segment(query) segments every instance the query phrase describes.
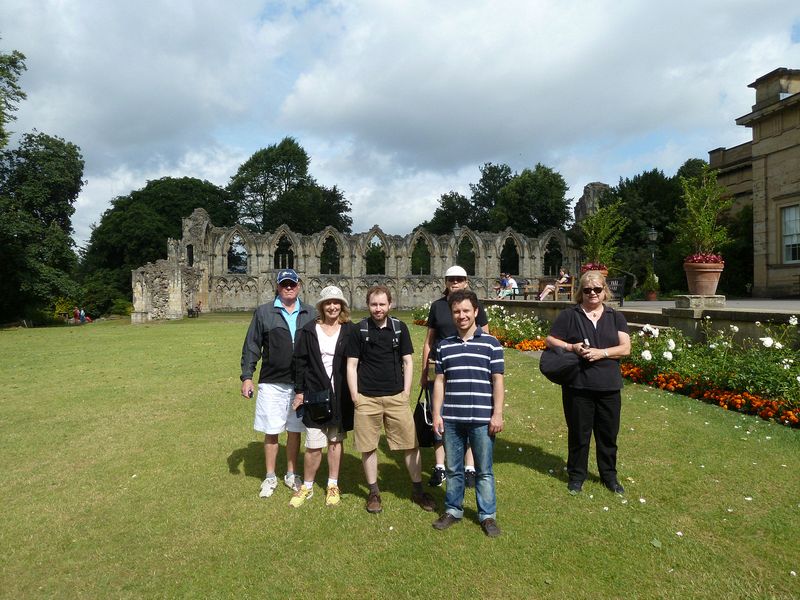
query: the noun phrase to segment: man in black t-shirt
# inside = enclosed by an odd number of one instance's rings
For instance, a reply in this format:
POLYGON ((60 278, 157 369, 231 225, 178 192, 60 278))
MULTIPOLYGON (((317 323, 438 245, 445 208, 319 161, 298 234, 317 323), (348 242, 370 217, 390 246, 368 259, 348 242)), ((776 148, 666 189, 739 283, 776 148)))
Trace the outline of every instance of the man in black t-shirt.
POLYGON ((355 448, 362 453, 362 462, 369 490, 366 508, 369 513, 378 513, 383 509, 377 481, 378 469, 377 449, 382 425, 391 450, 404 450, 406 464, 413 486, 411 500, 427 511, 435 510, 434 500, 422 490, 421 459, 409 399, 413 373, 413 348, 407 325, 389 316, 391 293, 386 286, 372 286, 367 293, 367 302, 371 317, 361 322, 359 335, 351 337, 346 353, 347 359, 347 380, 355 408, 354 421, 355 448))

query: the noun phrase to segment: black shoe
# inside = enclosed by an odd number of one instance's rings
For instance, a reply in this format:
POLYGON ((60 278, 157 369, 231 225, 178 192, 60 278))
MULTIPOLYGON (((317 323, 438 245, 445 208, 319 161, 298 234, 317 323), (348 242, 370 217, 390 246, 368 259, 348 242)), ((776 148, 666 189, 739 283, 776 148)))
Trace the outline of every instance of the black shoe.
POLYGON ((438 467, 434 468, 434 469, 430 479, 428 485, 432 487, 439 487, 445 482, 447 478, 445 469, 438 467))
POLYGON ((570 481, 568 484, 568 491, 570 495, 575 495, 579 494, 582 490, 582 482, 578 481, 570 481))
POLYGON ((497 525, 495 519, 487 518, 481 522, 481 527, 484 532, 487 536, 492 538, 497 537, 501 535, 501 530, 497 525))
POLYGON ((476 484, 476 474, 475 470, 466 470, 465 473, 465 488, 475 488, 476 484))
POLYGON ((620 494, 621 495, 625 493, 624 488, 616 479, 610 482, 606 481, 602 482, 604 486, 611 491, 616 494, 620 494))
POLYGON ((444 530, 461 521, 449 513, 445 512, 432 524, 433 528, 439 530, 444 530))

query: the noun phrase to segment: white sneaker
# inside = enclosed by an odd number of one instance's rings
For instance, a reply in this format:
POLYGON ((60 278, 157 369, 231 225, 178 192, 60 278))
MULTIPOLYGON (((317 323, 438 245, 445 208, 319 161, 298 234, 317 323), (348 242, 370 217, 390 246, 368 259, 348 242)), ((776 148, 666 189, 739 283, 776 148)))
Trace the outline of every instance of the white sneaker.
POLYGON ((277 477, 272 477, 270 478, 265 478, 261 485, 259 496, 262 498, 266 498, 271 496, 277 487, 277 477))
POLYGON ((284 483, 286 486, 294 491, 298 491, 302 486, 303 481, 301 477, 297 475, 291 475, 287 474, 284 478, 284 483))

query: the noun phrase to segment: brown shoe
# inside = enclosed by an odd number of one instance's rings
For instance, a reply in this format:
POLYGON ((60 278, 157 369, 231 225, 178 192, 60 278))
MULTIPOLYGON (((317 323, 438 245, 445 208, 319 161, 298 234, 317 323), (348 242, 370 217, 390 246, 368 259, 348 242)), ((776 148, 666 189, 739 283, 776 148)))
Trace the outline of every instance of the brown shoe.
POLYGON ((369 513, 373 513, 373 514, 382 512, 381 498, 379 493, 375 492, 370 492, 366 504, 366 509, 369 513))
POLYGON ((418 505, 424 510, 428 512, 432 512, 435 510, 436 506, 435 502, 431 496, 424 492, 422 493, 412 493, 411 500, 418 505))
POLYGON ((487 518, 481 522, 481 527, 486 535, 492 538, 497 537, 501 535, 501 531, 496 522, 495 519, 487 518))
POLYGON ((461 520, 454 517, 452 514, 445 512, 432 524, 433 528, 439 530, 444 530, 459 522, 461 520))

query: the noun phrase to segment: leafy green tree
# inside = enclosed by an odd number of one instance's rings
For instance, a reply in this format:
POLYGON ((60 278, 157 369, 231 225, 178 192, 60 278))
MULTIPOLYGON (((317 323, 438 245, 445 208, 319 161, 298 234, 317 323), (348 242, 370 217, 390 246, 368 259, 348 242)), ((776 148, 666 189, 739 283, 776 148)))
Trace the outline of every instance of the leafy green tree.
POLYGON ((608 268, 614 266, 619 242, 630 220, 622 214, 621 202, 617 201, 600 208, 594 213, 584 219, 578 224, 584 235, 583 253, 587 262, 608 268))
POLYGON ((451 233, 457 224, 464 226, 472 226, 470 219, 472 212, 472 207, 470 201, 463 195, 457 192, 451 191, 441 196, 439 200, 439 205, 435 211, 431 220, 423 222, 421 226, 431 233, 437 235, 441 235, 451 233))
POLYGON ((491 223, 490 215, 492 210, 499 202, 501 190, 514 179, 510 166, 502 164, 485 163, 480 169, 481 176, 478 183, 469 185, 471 192, 471 210, 469 218, 466 222, 474 231, 489 231, 491 223))
POLYGON ((269 226, 273 218, 270 209, 275 202, 288 192, 304 187, 311 183, 308 171, 310 160, 304 149, 292 137, 286 137, 278 144, 271 145, 254 153, 238 170, 229 183, 228 189, 235 200, 239 222, 260 233, 271 231, 269 226))
POLYGON ((10 133, 7 128, 7 124, 16 118, 12 113, 17 110, 17 104, 27 96, 18 84, 22 72, 26 70, 25 55, 15 50, 8 54, 0 52, 0 149, 7 145, 10 133))
POLYGON ((182 218, 189 216, 197 208, 205 208, 215 226, 229 226, 235 223, 235 206, 228 192, 209 182, 187 177, 177 178, 166 177, 146 183, 144 188, 113 200, 109 209, 104 212, 98 225, 94 227, 81 264, 85 286, 95 294, 93 301, 99 305, 109 304, 117 298, 131 298, 131 270, 164 257, 168 238, 180 239, 182 232, 182 218), (114 296, 104 300, 98 296, 111 290, 115 291, 114 296))
POLYGON ((84 163, 79 147, 60 138, 35 132, 23 135, 18 148, 0 153, 0 279, 4 283, 0 288, 0 313, 7 317, 17 317, 27 310, 42 309, 59 297, 78 298, 81 289, 73 279, 77 258, 73 250, 71 217, 74 211, 73 205, 83 185, 83 171, 84 163))
POLYGON ((526 235, 536 237, 551 228, 565 228, 571 220, 569 202, 565 197, 568 187, 562 176, 554 170, 539 163, 532 170, 525 169, 500 190, 498 201, 490 212, 491 230, 500 231, 508 227, 526 235))
POLYGON ((723 220, 727 227, 732 241, 725 249, 725 260, 727 265, 735 265, 735 268, 726 268, 722 274, 719 286, 728 295, 744 296, 750 293, 754 277, 753 216, 753 205, 746 205, 737 212, 726 216, 723 220))
POLYGON ((343 193, 336 186, 329 188, 312 183, 308 183, 283 193, 268 207, 263 224, 264 231, 273 231, 282 224, 286 224, 292 231, 303 234, 311 234, 320 231, 330 225, 342 233, 350 233, 353 219, 349 215, 351 208, 350 203, 345 199, 343 193))

